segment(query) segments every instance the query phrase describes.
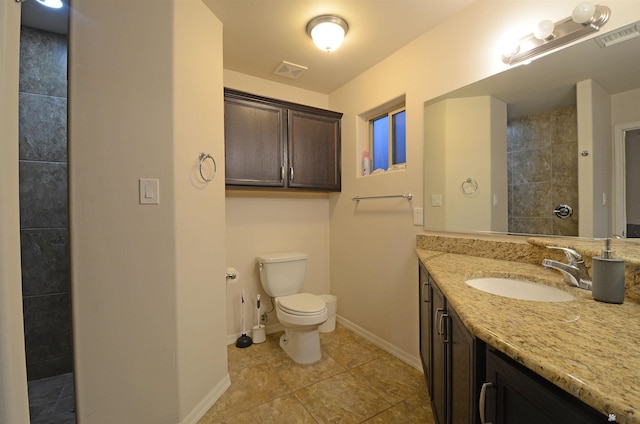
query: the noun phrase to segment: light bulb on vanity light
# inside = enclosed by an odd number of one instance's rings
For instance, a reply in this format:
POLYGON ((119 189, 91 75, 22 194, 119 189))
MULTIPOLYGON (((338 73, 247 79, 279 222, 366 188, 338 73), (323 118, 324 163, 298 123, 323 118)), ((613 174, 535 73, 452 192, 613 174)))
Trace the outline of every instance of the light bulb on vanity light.
POLYGON ((553 22, 549 20, 543 20, 538 23, 533 33, 534 37, 540 40, 545 40, 553 38, 553 33, 555 26, 553 22))
POLYGON ((572 18, 574 22, 581 24, 587 24, 591 22, 593 18, 594 14, 596 10, 594 4, 590 2, 584 2, 575 7, 572 13, 572 18))

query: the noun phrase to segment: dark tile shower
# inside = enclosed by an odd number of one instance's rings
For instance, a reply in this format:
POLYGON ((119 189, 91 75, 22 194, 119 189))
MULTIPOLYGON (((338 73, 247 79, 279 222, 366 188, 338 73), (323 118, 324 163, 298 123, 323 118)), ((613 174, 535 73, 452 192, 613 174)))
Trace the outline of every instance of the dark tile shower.
POLYGON ((508 182, 509 204, 509 232, 517 233, 577 236, 579 219, 578 200, 577 119, 576 106, 572 105, 509 120, 507 130, 508 182), (573 214, 567 219, 558 218, 552 211, 562 203, 573 207, 573 214))
POLYGON ((25 342, 30 401, 31 422, 74 423, 73 398, 71 317, 69 255, 67 175, 67 36, 22 26, 20 45, 19 126, 20 222, 25 342))

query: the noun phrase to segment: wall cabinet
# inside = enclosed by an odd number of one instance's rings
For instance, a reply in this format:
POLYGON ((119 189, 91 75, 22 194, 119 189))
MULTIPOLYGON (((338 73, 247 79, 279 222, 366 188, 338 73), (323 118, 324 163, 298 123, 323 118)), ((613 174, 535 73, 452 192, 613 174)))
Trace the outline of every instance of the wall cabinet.
POLYGON ((225 146, 226 184, 228 188, 257 188, 329 191, 341 191, 341 113, 275 100, 225 88, 225 146))
POLYGON ((422 292, 420 313, 421 335, 420 345, 424 372, 430 392, 432 408, 436 422, 440 424, 474 424, 479 422, 478 405, 479 390, 484 377, 484 343, 470 334, 435 282, 421 265, 420 287, 422 292))
POLYGON ((607 422, 608 418, 577 399, 501 353, 489 348, 486 357, 486 403, 482 405, 486 412, 485 422, 496 424, 520 423, 526 424, 550 423, 548 424, 577 423, 586 424, 607 422))

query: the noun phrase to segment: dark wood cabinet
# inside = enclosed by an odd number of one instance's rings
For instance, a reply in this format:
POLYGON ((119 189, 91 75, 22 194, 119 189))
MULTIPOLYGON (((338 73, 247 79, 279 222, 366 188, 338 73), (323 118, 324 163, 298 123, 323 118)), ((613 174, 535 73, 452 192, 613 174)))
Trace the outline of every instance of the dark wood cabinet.
POLYGON ((430 335, 431 329, 431 299, 430 276, 422 264, 419 264, 419 311, 420 321, 419 325, 420 331, 420 338, 419 342, 420 350, 420 355, 427 387, 430 393, 432 390, 431 367, 432 348, 430 335))
POLYGON ((420 270, 421 303, 420 312, 421 337, 420 342, 422 363, 430 394, 434 416, 438 424, 472 424, 479 423, 478 404, 478 397, 481 384, 484 380, 484 344, 470 334, 435 282, 421 265, 420 270))
POLYGON ((532 424, 547 423, 551 424, 578 423, 584 424, 595 423, 605 423, 609 418, 600 413, 503 354, 489 347, 486 356, 486 379, 485 402, 482 406, 486 413, 484 422, 496 424, 507 424, 511 423, 532 424))
POLYGON ((226 182, 227 188, 259 188, 328 191, 341 191, 341 113, 275 100, 225 88, 225 146, 226 182))

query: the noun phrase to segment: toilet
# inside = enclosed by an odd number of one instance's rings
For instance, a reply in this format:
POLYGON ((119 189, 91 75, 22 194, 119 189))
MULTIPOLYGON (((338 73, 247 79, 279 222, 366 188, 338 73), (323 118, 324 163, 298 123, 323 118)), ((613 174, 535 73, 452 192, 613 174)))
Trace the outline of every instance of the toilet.
POLYGON ((309 364, 319 361, 322 355, 320 345, 320 340, 318 326, 328 319, 328 314, 326 304, 323 299, 316 295, 308 293, 299 293, 303 285, 308 254, 300 252, 286 252, 260 255, 257 259, 262 287, 268 295, 275 299, 275 306, 276 314, 286 333, 280 337, 280 347, 298 364, 309 364))

